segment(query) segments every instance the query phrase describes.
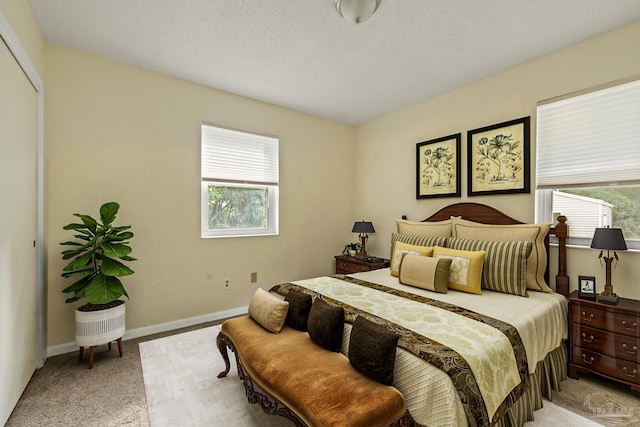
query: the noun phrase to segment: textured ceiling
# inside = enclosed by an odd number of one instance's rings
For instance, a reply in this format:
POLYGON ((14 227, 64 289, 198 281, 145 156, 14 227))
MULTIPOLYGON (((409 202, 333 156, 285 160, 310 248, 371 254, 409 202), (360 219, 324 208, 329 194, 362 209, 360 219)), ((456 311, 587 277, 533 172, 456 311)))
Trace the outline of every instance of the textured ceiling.
POLYGON ((376 14, 368 21, 358 26, 344 21, 335 10, 332 0, 29 0, 47 41, 256 99, 352 125, 361 124, 564 47, 640 19, 640 0, 383 0, 376 14))

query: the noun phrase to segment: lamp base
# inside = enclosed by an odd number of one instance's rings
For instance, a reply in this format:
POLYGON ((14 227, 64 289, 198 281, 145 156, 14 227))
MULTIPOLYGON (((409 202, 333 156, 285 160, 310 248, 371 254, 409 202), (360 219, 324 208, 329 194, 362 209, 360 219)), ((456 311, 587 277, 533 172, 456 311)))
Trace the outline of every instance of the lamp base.
POLYGON ((615 293, 611 296, 600 294, 597 297, 597 302, 605 303, 610 304, 617 304, 619 301, 619 297, 615 293))

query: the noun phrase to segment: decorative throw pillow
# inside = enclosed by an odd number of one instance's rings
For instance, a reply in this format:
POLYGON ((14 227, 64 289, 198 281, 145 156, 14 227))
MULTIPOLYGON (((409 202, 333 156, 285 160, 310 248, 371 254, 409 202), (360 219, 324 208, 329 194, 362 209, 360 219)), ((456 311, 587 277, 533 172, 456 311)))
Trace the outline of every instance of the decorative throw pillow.
POLYGON ((330 351, 336 352, 340 352, 342 344, 344 327, 344 307, 332 305, 317 297, 312 305, 309 315, 307 325, 309 335, 313 341, 322 347, 330 351))
POLYGON ((425 236, 421 236, 407 235, 396 233, 392 233, 391 242, 391 254, 390 259, 393 255, 393 251, 396 242, 400 242, 405 243, 412 245, 424 247, 432 247, 436 246, 447 247, 448 237, 425 236))
POLYGON ((420 222, 396 219, 397 228, 397 232, 401 234, 418 236, 441 237, 451 237, 451 226, 452 222, 451 219, 434 222, 420 222))
POLYGON ((470 251, 484 250, 486 252, 482 276, 482 287, 488 289, 500 292, 527 297, 527 260, 532 249, 533 243, 529 241, 512 242, 486 241, 471 240, 451 238, 449 244, 451 248, 470 251))
POLYGON ((441 293, 446 293, 448 288, 450 269, 453 259, 443 258, 438 259, 425 256, 418 256, 411 254, 403 254, 399 270, 399 279, 400 283, 424 289, 441 293))
POLYGON ((281 331, 285 321, 289 305, 289 302, 283 300, 258 287, 250 301, 248 310, 249 316, 263 327, 271 332, 277 333, 281 331))
POLYGON ((391 275, 396 276, 398 275, 400 263, 403 254, 412 254, 426 256, 431 256, 433 252, 433 247, 421 246, 413 245, 402 242, 396 242, 393 249, 390 264, 390 269, 391 275))
POLYGON ((306 332, 307 330, 307 323, 309 314, 312 304, 312 296, 296 289, 290 289, 284 300, 289 302, 289 307, 286 318, 285 323, 289 326, 301 331, 306 332))
POLYGON ((452 261, 450 269, 448 288, 464 292, 481 295, 481 286, 483 263, 485 255, 485 251, 465 251, 446 248, 435 246, 433 257, 437 259, 444 258, 450 258, 452 261))
POLYGON ((392 385, 393 379, 397 344, 399 336, 380 325, 376 324, 361 316, 357 316, 351 331, 348 356, 351 364, 355 369, 369 377, 385 385, 392 385))
POLYGON ((544 277, 547 266, 547 258, 548 256, 544 242, 550 228, 551 224, 547 222, 534 224, 494 225, 483 224, 458 218, 452 218, 452 237, 457 238, 473 240, 498 241, 530 241, 534 242, 533 248, 527 260, 527 289, 552 293, 554 292, 547 284, 544 277))

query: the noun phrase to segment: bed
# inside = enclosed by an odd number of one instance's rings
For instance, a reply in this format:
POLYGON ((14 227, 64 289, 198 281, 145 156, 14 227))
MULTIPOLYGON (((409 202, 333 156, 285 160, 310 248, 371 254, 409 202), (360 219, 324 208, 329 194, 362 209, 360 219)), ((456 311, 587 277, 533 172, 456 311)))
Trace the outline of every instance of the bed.
MULTIPOLYGON (((490 425, 519 426, 533 419, 533 411, 542 408, 542 397, 551 398, 551 389, 559 390, 560 382, 566 378, 567 303, 564 298, 568 292, 565 240, 567 235, 566 218, 560 217, 557 224, 524 224, 491 207, 475 203, 457 203, 444 208, 422 221, 397 220, 398 232, 392 235, 391 268, 343 276, 313 278, 275 286, 270 290, 284 297, 292 288, 345 307, 344 338, 341 351, 347 355, 352 324, 356 316, 364 316, 395 331, 400 337, 396 354, 393 384, 404 396, 407 408, 417 425, 440 426, 490 425), (465 254, 484 252, 487 258, 478 262, 483 265, 507 248, 519 247, 512 270, 501 273, 493 278, 482 276, 483 289, 458 288, 441 293, 401 283, 409 276, 396 272, 397 266, 421 260, 405 247, 428 247, 426 241, 442 250, 440 244, 465 254), (558 274, 554 279, 555 291, 549 287, 549 235, 558 237, 558 274), (403 256, 400 263, 393 255, 403 256), (398 308, 393 308, 396 300, 400 301, 398 308), (491 289, 484 288, 485 280, 491 289)), ((437 258, 462 259, 444 252, 437 258)), ((471 270, 473 261, 464 268, 471 270)))

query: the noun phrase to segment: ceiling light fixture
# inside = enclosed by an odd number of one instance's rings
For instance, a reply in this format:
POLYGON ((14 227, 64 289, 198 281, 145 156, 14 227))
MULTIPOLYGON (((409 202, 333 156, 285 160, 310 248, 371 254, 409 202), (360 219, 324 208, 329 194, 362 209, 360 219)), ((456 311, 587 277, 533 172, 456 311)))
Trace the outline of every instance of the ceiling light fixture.
POLYGON ((338 12, 345 20, 358 24, 365 22, 375 13, 381 2, 381 0, 335 0, 335 6, 338 12))

